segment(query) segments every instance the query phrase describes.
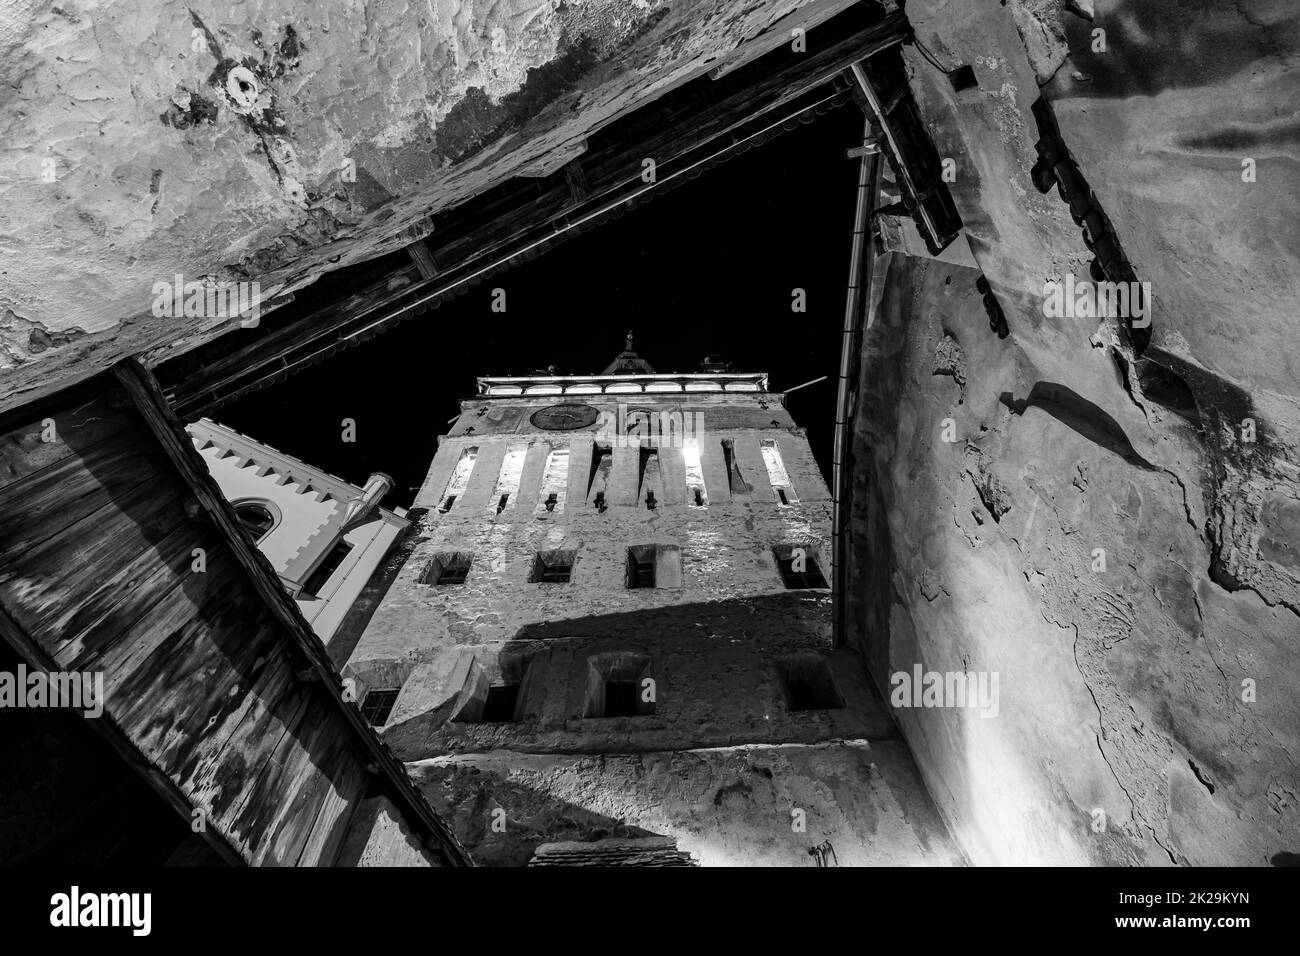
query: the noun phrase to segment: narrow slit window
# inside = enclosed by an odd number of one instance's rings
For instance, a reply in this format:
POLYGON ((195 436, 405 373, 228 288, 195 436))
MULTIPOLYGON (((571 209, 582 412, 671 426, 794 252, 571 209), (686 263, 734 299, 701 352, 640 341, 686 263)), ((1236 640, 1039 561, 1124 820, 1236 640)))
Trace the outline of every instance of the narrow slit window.
POLYGON ((612 449, 608 446, 594 444, 592 451, 591 465, 588 477, 587 500, 592 503, 600 511, 605 511, 605 497, 613 462, 612 449))
POLYGON ((346 541, 340 540, 335 544, 326 557, 313 571, 303 586, 301 593, 306 596, 317 596, 353 549, 353 545, 346 541))
POLYGON ((781 505, 788 505, 798 500, 795 494, 787 471, 784 465, 777 442, 773 440, 762 440, 760 450, 766 468, 769 480, 777 499, 781 505))
POLYGON ((444 514, 451 510, 457 498, 463 495, 468 485, 476 460, 478 452, 478 446, 463 449, 450 477, 439 508, 439 512, 444 514))
POLYGON ((367 692, 361 704, 361 715, 373 726, 379 727, 387 723, 397 699, 399 693, 398 689, 375 689, 367 692))
POLYGON ((496 513, 499 514, 505 510, 512 498, 518 493, 527 451, 527 444, 516 444, 509 447, 504 457, 493 494, 496 501, 496 513))
POLYGON ((696 507, 707 507, 707 495, 704 481, 700 449, 698 443, 692 440, 687 442, 683 448, 683 457, 685 468, 688 503, 696 507))
POLYGON ((662 494, 661 464, 657 449, 643 447, 639 449, 638 474, 638 482, 639 486, 638 499, 643 501, 649 510, 655 510, 662 494))
POLYGON ((541 492, 541 503, 538 510, 544 510, 548 512, 563 512, 567 494, 568 470, 570 454, 568 448, 554 448, 549 452, 544 469, 541 492))
POLYGON ((728 475, 730 491, 733 496, 749 494, 752 489, 743 477, 735 454, 734 439, 723 439, 721 443, 723 451, 725 465, 728 475))

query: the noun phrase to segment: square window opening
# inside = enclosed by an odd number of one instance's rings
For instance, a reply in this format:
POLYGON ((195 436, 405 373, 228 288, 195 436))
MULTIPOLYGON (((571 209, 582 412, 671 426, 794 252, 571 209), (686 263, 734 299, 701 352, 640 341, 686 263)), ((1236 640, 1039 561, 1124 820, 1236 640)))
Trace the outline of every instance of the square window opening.
POLYGON ((529 578, 529 583, 556 584, 567 584, 571 582, 572 571, 576 556, 576 551, 548 551, 535 554, 529 578))
POLYGON ((835 685, 826 659, 820 655, 804 654, 778 661, 777 665, 788 712, 836 709, 844 707, 844 702, 835 685))
POLYGON ((399 689, 374 689, 367 692, 361 704, 361 714, 372 726, 381 727, 388 721, 399 694, 399 689))

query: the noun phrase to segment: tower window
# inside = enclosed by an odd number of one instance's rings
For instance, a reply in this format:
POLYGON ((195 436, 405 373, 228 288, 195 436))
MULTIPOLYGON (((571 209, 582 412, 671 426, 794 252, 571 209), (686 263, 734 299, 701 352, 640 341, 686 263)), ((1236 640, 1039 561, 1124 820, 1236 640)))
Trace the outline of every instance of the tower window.
POLYGON ((653 545, 628 549, 627 570, 627 587, 632 588, 655 588, 655 562, 653 545))
POLYGON ((528 445, 519 443, 509 446, 505 454, 494 491, 497 500, 496 513, 500 514, 507 506, 511 497, 518 492, 528 445))
POLYGON ((470 724, 487 724, 517 723, 530 719, 527 708, 532 682, 533 652, 506 650, 499 656, 488 653, 471 660, 463 687, 453 707, 452 722, 470 724))
POLYGON ((773 551, 784 584, 787 589, 827 589, 828 585, 824 577, 814 554, 814 546, 805 544, 779 545, 773 551))
POLYGON ((570 584, 575 555, 575 551, 550 551, 538 553, 535 557, 529 579, 530 583, 563 584, 570 584))
POLYGON ((777 498, 781 505, 788 505, 793 501, 797 501, 788 473, 785 467, 776 440, 762 440, 760 450, 767 472, 770 484, 774 491, 777 498))
POLYGON ((707 507, 707 498, 703 474, 700 449, 697 441, 693 439, 685 443, 683 449, 688 502, 697 507, 707 507))
POLYGON ((682 586, 682 560, 680 548, 674 545, 652 545, 633 546, 627 549, 625 583, 628 588, 673 588, 682 586))
POLYGON ((477 446, 462 449, 461 455, 449 479, 438 512, 445 514, 450 510, 459 496, 463 495, 468 485, 476 461, 478 450, 477 446))
POLYGON ((432 559, 419 579, 419 583, 441 586, 460 585, 465 583, 473 561, 472 555, 464 552, 453 552, 437 555, 432 559))
POLYGON ((636 715, 637 687, 635 682, 627 680, 610 680, 605 682, 605 692, 603 717, 627 717, 636 715))
POLYGON ((591 466, 588 476, 587 500, 591 501, 602 513, 605 509, 605 493, 612 467, 612 449, 608 446, 594 444, 592 450, 591 466))
POLYGON ((249 502, 236 505, 234 509, 240 526, 250 537, 254 543, 259 542, 275 526, 275 518, 271 511, 263 505, 249 502))
POLYGON ((820 655, 808 653, 786 658, 777 662, 777 669, 781 682, 788 712, 837 709, 844 707, 844 701, 835 686, 826 659, 820 655))
POLYGON ((489 687, 480 718, 481 723, 510 723, 515 722, 520 687, 519 683, 509 683, 489 687))
POLYGON ((373 726, 380 727, 387 723, 399 694, 398 689, 375 689, 367 692, 361 704, 361 715, 373 726))
POLYGON ((657 488, 662 493, 661 461, 657 449, 643 447, 638 450, 638 497, 644 501, 648 510, 655 510, 658 502, 655 492, 657 488))
POLYGON ((313 571, 303 586, 301 594, 308 596, 317 596, 348 555, 353 549, 353 545, 345 540, 336 542, 326 557, 313 571))
POLYGON ((636 717, 653 715, 656 711, 658 689, 652 675, 651 659, 647 656, 631 652, 614 652, 594 655, 588 659, 588 675, 587 698, 584 715, 589 718, 636 717))
POLYGON ((723 451, 725 465, 728 475, 730 490, 732 495, 748 495, 752 489, 743 477, 735 454, 734 439, 723 439, 721 443, 723 451))
POLYGON ((563 512, 567 491, 570 450, 566 448, 554 448, 548 454, 544 471, 541 490, 543 503, 541 507, 548 512, 563 512))

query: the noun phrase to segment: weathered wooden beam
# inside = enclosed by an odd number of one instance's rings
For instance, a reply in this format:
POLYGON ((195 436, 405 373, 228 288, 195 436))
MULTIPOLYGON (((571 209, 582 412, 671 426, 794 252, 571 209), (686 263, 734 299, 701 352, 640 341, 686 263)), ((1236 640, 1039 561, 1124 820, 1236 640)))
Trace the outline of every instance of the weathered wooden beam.
MULTIPOLYGON (((192 820, 193 806, 189 799, 172 780, 146 761, 129 738, 106 712, 98 717, 86 720, 90 727, 137 773, 186 821, 192 820)), ((0 637, 7 641, 32 669, 52 674, 60 670, 50 655, 22 629, 9 614, 4 606, 0 604, 0 637)), ((207 828, 201 835, 212 849, 229 865, 242 866, 248 861, 213 828, 207 828)))
POLYGON ((837 77, 850 64, 897 46, 911 35, 905 16, 896 11, 864 27, 834 26, 835 19, 809 33, 808 53, 792 54, 782 48, 713 81, 703 77, 692 82, 711 85, 706 97, 691 92, 690 83, 594 133, 582 158, 580 190, 573 189, 577 170, 563 169, 548 176, 512 180, 437 215, 437 229, 425 243, 442 270, 439 275, 410 282, 384 280, 340 303, 291 319, 235 352, 215 347, 201 356, 184 357, 160 369, 179 414, 192 418, 239 394, 264 385, 421 310, 470 280, 492 273, 519 256, 540 252, 579 223, 587 223, 670 182, 674 165, 695 170, 726 157, 730 151, 822 102, 838 101, 837 77), (646 184, 641 179, 643 158, 654 158, 659 171, 658 183, 646 184))
POLYGON ((404 769, 361 715, 358 708, 344 699, 342 682, 320 643, 294 602, 285 594, 271 565, 241 530, 234 509, 225 499, 177 418, 171 411, 153 375, 133 358, 115 365, 111 373, 132 400, 135 409, 171 464, 207 511, 214 526, 248 576, 258 597, 268 606, 304 660, 320 675, 320 681, 312 686, 314 695, 323 695, 331 711, 342 716, 365 751, 379 764, 396 800, 410 816, 410 825, 424 829, 424 837, 453 863, 473 865, 453 833, 432 810, 404 769))

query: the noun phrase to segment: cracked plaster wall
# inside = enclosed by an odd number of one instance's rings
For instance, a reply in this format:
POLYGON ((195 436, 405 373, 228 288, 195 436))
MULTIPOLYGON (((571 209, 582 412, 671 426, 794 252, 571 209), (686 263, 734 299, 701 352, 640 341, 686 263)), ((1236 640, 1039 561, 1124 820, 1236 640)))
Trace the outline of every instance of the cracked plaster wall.
POLYGON ((1300 576, 1296 567, 1300 394, 1293 352, 1298 269, 1297 23, 1288 3, 1097 2, 1091 22, 1052 3, 949 3, 914 0, 907 9, 920 37, 944 65, 972 64, 980 87, 957 94, 935 68, 909 50, 915 92, 941 155, 957 159, 955 193, 972 251, 1010 322, 1006 341, 990 333, 970 268, 896 256, 864 357, 864 390, 856 426, 853 600, 856 642, 878 683, 920 661, 926 669, 999 672, 1001 705, 997 719, 949 707, 895 711, 937 802, 972 861, 985 863, 1284 864, 1300 849, 1300 706, 1300 576), (1043 81, 1064 138, 1155 300, 1153 345, 1140 361, 1106 320, 1044 317, 1043 282, 1070 274, 1087 279, 1089 253, 1056 190, 1040 195, 1029 178, 1039 132, 1031 113, 1043 81), (1242 182, 1242 158, 1256 159, 1257 181, 1242 182), (1106 29, 1107 52, 1091 49, 1095 28, 1106 29), (1241 421, 1256 421, 1257 441, 1242 441, 1241 421), (943 441, 944 419, 955 424, 955 442, 943 441), (1106 571, 1096 570, 1096 548, 1106 551, 1106 571))
POLYGON ((388 253, 428 233, 431 215, 512 176, 543 172, 581 153, 587 133, 707 69, 748 60, 848 5, 851 0, 450 0, 301 3, 294 0, 251 0, 232 4, 22 0, 0 13, 0 408, 31 398, 133 353, 156 361, 231 328, 228 318, 154 318, 152 284, 180 273, 188 280, 259 281, 265 305, 334 268, 388 253))

